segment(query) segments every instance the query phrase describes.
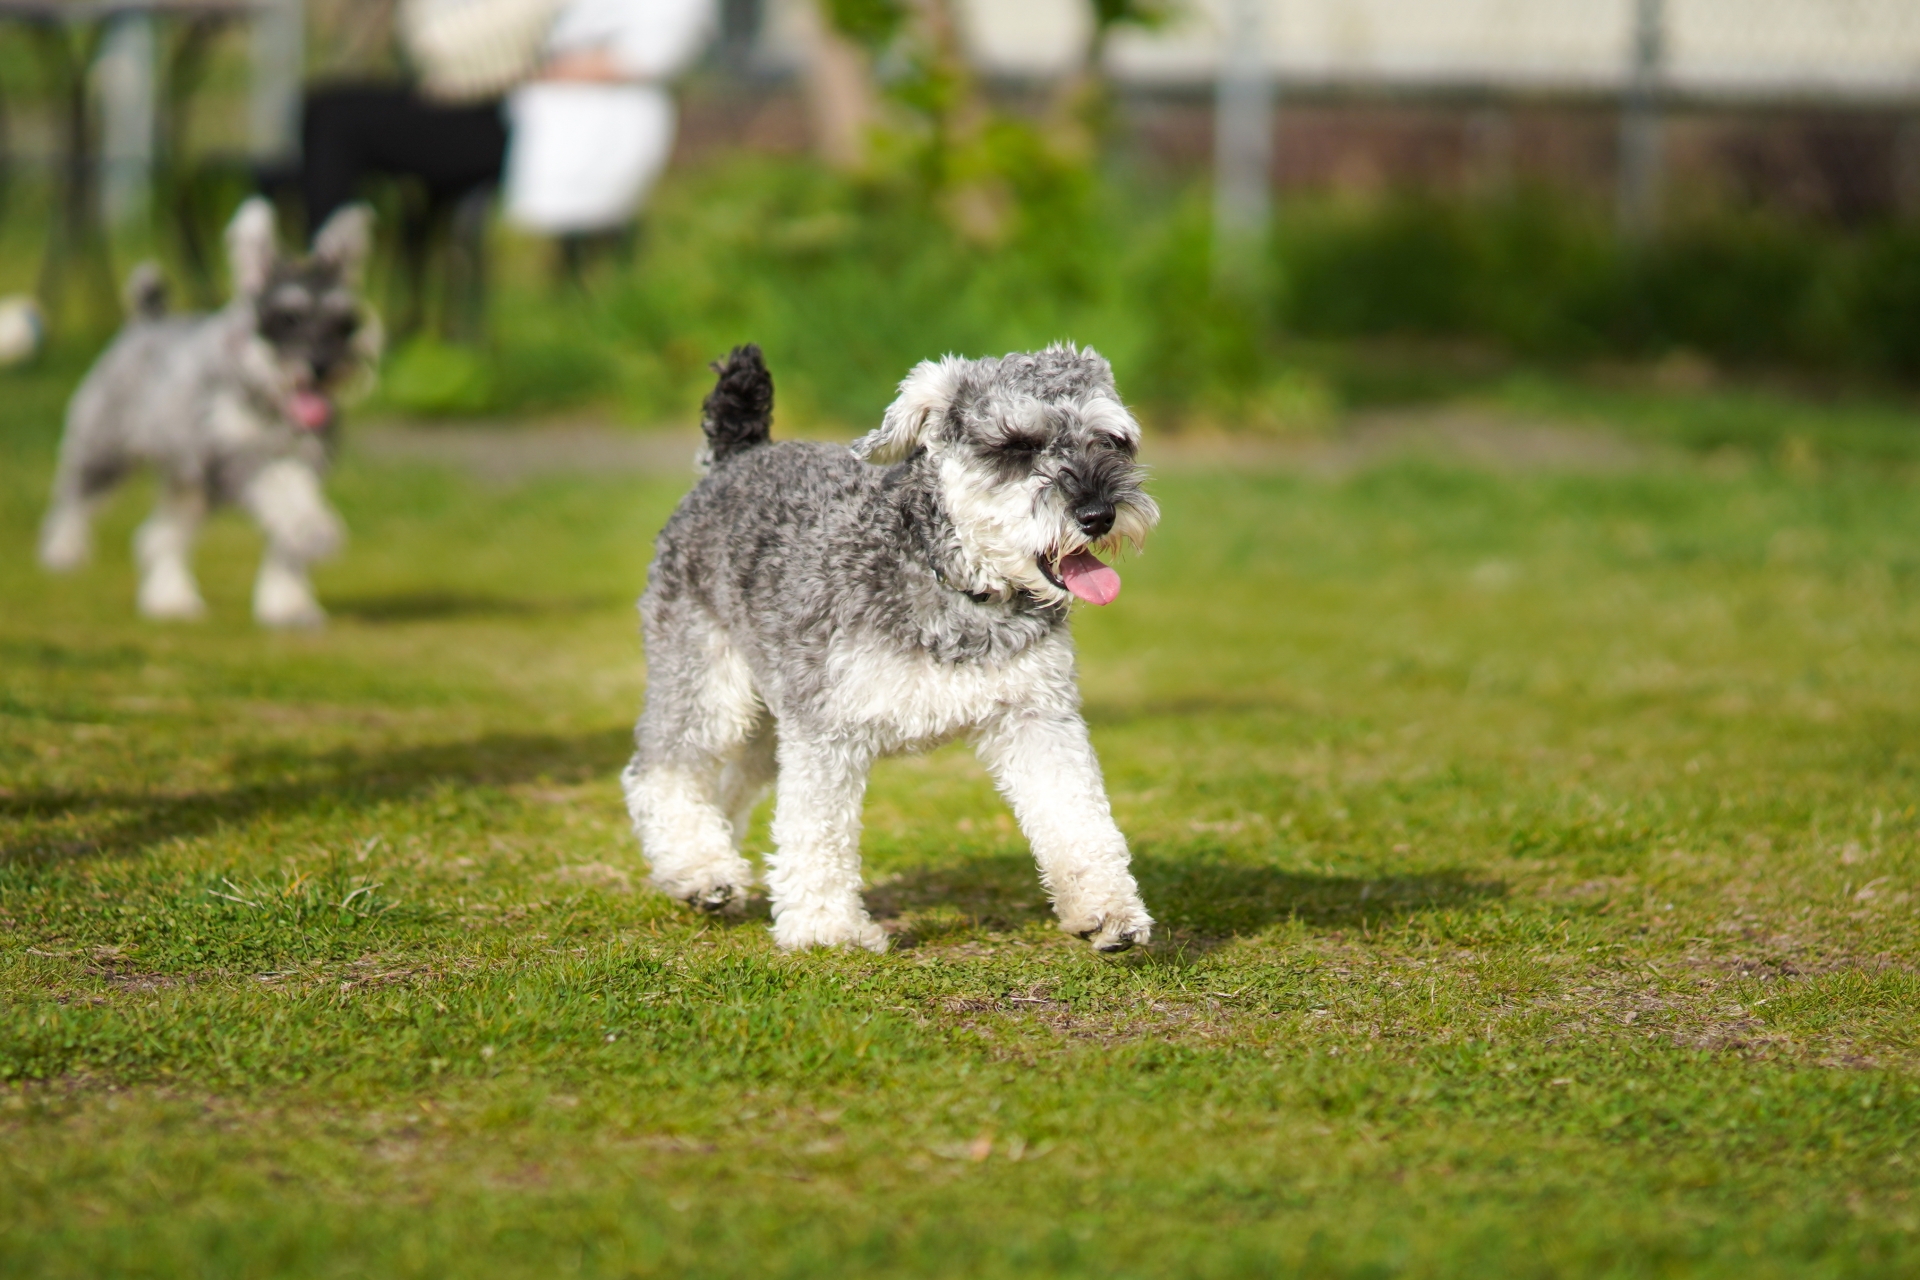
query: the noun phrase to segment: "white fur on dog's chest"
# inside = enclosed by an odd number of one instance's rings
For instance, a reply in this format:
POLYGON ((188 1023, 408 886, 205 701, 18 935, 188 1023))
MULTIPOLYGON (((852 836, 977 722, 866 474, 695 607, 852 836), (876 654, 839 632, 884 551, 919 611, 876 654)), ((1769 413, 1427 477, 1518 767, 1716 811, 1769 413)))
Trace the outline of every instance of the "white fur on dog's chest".
POLYGON ((209 442, 220 452, 230 452, 286 436, 287 432, 277 419, 270 419, 251 404, 246 397, 230 394, 222 394, 213 399, 208 411, 207 434, 209 442))
POLYGON ((875 637, 850 637, 834 644, 827 655, 828 706, 833 719, 843 724, 863 726, 876 733, 885 752, 933 747, 1011 707, 1071 709, 1074 704, 1074 659, 1070 636, 1062 630, 1002 663, 943 662, 922 651, 912 651, 875 637))

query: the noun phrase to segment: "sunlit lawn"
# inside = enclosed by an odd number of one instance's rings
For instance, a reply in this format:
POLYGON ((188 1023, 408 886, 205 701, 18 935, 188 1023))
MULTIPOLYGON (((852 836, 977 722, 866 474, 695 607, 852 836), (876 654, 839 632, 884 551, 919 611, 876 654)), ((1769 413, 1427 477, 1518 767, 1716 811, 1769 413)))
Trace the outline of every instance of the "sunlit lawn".
MULTIPOLYGON (((356 541, 320 581, 335 623, 320 635, 260 635, 245 619, 256 540, 239 521, 217 523, 201 556, 213 619, 164 629, 134 619, 126 537, 141 513, 129 494, 107 522, 94 568, 48 582, 30 562, 61 387, 55 374, 0 378, 0 1271, 44 1276, 1424 1276, 1913 1275, 1920 1267, 1916 766, 1920 754, 1920 510, 1913 471, 1843 446, 1661 455, 1625 469, 1492 471, 1393 457, 1329 479, 1264 465, 1166 466, 1154 486, 1167 518, 1116 607, 1077 618, 1087 710, 1159 934, 1146 953, 1106 960, 1052 929, 1023 844, 972 757, 958 748, 879 769, 867 808, 870 899, 899 942, 891 955, 776 954, 763 923, 697 920, 647 890, 615 785, 644 683, 633 609, 655 531, 688 479, 581 473, 502 483, 348 455, 334 488, 356 541)), ((1678 422, 1725 409, 1671 397, 1628 426, 1678 422)), ((1888 410, 1874 431, 1920 431, 1888 410)))

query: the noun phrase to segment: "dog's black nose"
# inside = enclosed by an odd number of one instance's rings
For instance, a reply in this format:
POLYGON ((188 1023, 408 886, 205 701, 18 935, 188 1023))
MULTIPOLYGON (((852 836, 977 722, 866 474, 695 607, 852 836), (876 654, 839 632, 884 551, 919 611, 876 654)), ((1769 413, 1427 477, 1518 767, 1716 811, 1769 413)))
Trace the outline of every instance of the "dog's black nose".
POLYGON ((1115 507, 1109 503, 1096 501, 1083 504, 1076 508, 1073 514, 1082 532, 1090 538, 1099 538, 1110 532, 1114 524, 1116 515, 1115 507))

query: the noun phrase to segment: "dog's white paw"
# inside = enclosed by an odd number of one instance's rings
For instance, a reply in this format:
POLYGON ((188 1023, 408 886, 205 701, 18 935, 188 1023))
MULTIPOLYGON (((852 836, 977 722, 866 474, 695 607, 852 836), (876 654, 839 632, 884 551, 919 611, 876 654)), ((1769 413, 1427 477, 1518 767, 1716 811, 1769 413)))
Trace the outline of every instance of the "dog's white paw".
POLYGON ((191 576, 182 569, 172 566, 160 566, 149 573, 141 584, 137 599, 138 612, 149 619, 165 621, 190 621, 205 617, 206 606, 191 576))
POLYGON ((748 887, 753 881, 753 869, 743 858, 718 859, 697 868, 682 868, 675 875, 665 876, 656 868, 650 882, 661 891, 703 914, 738 915, 744 911, 748 887))
POLYGON ((43 529, 39 546, 39 559, 43 568, 52 573, 66 573, 80 568, 90 558, 91 542, 90 529, 85 515, 70 511, 57 511, 49 516, 43 529))
POLYGON ((883 929, 869 918, 863 908, 856 907, 850 912, 796 909, 788 909, 777 913, 772 930, 776 943, 784 949, 795 950, 817 947, 857 947, 883 954, 890 943, 883 929))
POLYGON ((263 627, 283 630, 319 629, 327 622, 327 614, 315 600, 309 595, 305 600, 276 600, 269 602, 256 602, 254 612, 256 621, 263 627))
POLYGON ((713 915, 743 915, 747 892, 741 885, 725 884, 706 889, 687 896, 684 900, 689 907, 699 913, 713 915))
POLYGON ((1105 910, 1069 914, 1061 913, 1061 929, 1088 941, 1096 951, 1104 953, 1120 953, 1150 942, 1153 920, 1137 897, 1128 901, 1114 904, 1105 910))
POLYGON ((327 615, 315 598, 304 574, 286 565, 270 560, 264 563, 255 585, 253 608, 254 618, 261 626, 277 629, 312 629, 325 625, 327 615))
POLYGON ((1097 952, 1112 954, 1128 951, 1136 946, 1144 946, 1150 941, 1152 922, 1143 912, 1136 918, 1121 918, 1105 921, 1096 929, 1079 935, 1087 940, 1097 952))

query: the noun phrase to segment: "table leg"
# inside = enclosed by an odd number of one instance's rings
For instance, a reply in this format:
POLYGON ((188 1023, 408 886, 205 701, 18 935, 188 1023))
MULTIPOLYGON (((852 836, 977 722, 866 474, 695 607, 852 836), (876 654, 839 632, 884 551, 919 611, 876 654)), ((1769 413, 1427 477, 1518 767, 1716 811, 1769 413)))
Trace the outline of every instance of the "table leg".
POLYGON ((81 271, 92 323, 112 324, 118 312, 110 249, 98 206, 97 187, 98 158, 89 107, 88 74, 104 36, 105 22, 94 21, 82 25, 72 34, 65 23, 36 26, 35 30, 62 99, 62 144, 55 209, 40 273, 39 293, 51 327, 58 329, 70 318, 66 309, 69 271, 81 271))
POLYGON ((14 159, 12 149, 12 138, 4 85, 0 83, 0 219, 4 219, 11 191, 14 159))
POLYGON ((164 61, 164 80, 158 96, 162 116, 157 130, 159 155, 155 167, 155 220, 164 219, 179 248, 195 304, 205 306, 213 304, 213 264, 202 228, 193 173, 185 149, 189 102, 204 80, 210 43, 223 24, 224 18, 203 16, 190 19, 178 31, 171 51, 164 61))

